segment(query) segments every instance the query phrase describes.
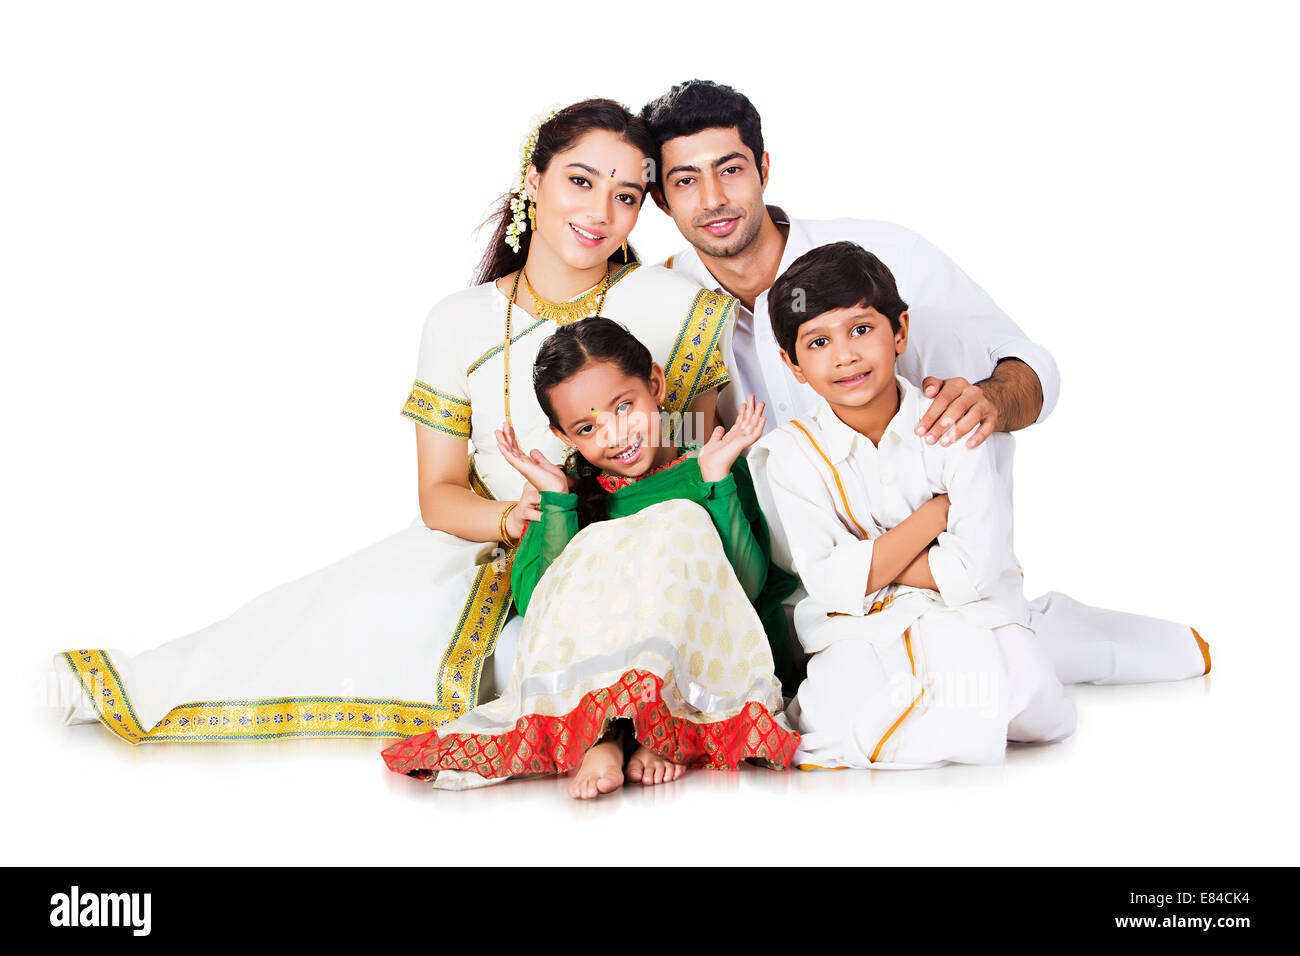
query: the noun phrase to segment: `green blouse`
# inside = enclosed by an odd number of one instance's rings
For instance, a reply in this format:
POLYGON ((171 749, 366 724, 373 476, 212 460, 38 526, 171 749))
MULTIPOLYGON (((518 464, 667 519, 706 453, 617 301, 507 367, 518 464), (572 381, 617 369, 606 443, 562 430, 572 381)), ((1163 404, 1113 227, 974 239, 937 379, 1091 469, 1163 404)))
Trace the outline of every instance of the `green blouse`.
MULTIPOLYGON (((795 694, 793 645, 782 601, 796 589, 799 581, 771 563, 769 530, 758 504, 746 459, 741 455, 728 475, 715 483, 703 481, 695 455, 691 456, 608 494, 609 519, 623 518, 668 499, 682 498, 699 503, 710 515, 738 580, 762 621, 772 652, 777 675, 787 696, 795 694)), ((514 558, 511 580, 513 599, 518 611, 523 615, 542 575, 578 532, 577 494, 542 492, 540 496, 541 521, 529 524, 514 558)))

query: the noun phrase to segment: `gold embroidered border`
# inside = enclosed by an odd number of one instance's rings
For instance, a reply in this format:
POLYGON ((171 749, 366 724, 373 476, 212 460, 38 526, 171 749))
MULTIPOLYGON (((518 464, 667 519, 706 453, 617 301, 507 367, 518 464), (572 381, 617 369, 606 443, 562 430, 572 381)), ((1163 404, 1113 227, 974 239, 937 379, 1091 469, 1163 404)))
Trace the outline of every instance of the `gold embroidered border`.
POLYGON ((481 675, 484 662, 492 650, 511 606, 510 574, 514 558, 512 553, 480 567, 450 643, 441 661, 438 674, 437 697, 454 719, 476 706, 481 675))
MULTIPOLYGON (((480 566, 438 670, 436 695, 439 702, 453 717, 457 717, 476 706, 483 666, 492 651, 512 604, 510 585, 513 551, 480 566)), ((477 471, 473 456, 469 460, 469 485, 476 494, 488 500, 497 500, 477 471)))
POLYGON ((62 655, 90 700, 101 722, 120 738, 131 744, 162 742, 202 742, 281 739, 295 737, 405 737, 435 728, 455 717, 449 708, 424 703, 396 700, 329 697, 293 697, 259 700, 234 700, 191 702, 174 707, 152 728, 146 731, 134 710, 121 677, 105 650, 76 650, 62 655))
POLYGON ((453 437, 466 438, 471 437, 471 405, 469 401, 436 389, 416 379, 412 391, 402 410, 402 415, 453 437))
POLYGON ((707 290, 699 290, 664 367, 667 380, 666 411, 684 413, 699 394, 711 387, 717 387, 730 380, 718 344, 722 330, 734 311, 736 299, 707 290))

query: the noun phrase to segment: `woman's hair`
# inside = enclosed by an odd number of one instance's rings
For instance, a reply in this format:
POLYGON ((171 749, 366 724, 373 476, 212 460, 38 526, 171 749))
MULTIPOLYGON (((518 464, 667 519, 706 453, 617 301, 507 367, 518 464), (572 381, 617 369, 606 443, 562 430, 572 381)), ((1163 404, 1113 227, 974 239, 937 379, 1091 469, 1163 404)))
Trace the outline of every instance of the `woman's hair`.
MULTIPOLYGON (((573 147, 582 136, 593 130, 604 130, 615 134, 653 160, 656 154, 655 144, 644 121, 613 100, 605 99, 590 99, 568 106, 540 126, 531 162, 541 174, 546 172, 553 157, 573 147)), ((514 215, 509 205, 513 196, 506 192, 495 212, 485 221, 484 226, 495 222, 492 237, 476 272, 474 284, 494 281, 524 266, 534 232, 531 226, 522 234, 518 253, 505 243, 506 231, 514 215)), ((611 254, 610 261, 622 262, 623 254, 621 249, 611 254)), ((629 244, 628 256, 631 261, 640 261, 629 244)))
MULTIPOLYGON (((596 315, 561 327, 541 345, 533 365, 533 384, 538 401, 552 427, 563 431, 550 399, 551 390, 577 373, 590 363, 606 362, 615 365, 623 375, 640 379, 650 386, 653 362, 650 350, 618 322, 596 315)), ((575 449, 571 453, 569 470, 576 476, 577 511, 580 528, 608 517, 606 493, 597 480, 600 470, 575 449)))

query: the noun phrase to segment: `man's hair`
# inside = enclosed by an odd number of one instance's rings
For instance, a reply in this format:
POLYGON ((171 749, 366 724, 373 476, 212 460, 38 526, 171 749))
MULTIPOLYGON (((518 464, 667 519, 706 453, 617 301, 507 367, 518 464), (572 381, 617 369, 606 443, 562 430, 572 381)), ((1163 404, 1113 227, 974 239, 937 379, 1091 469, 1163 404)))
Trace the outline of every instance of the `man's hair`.
POLYGON ((873 308, 888 318, 895 333, 900 330, 900 319, 907 306, 900 296, 892 273, 877 257, 853 242, 841 241, 817 247, 799 257, 773 284, 768 297, 770 319, 776 340, 792 362, 797 363, 795 347, 801 325, 829 311, 851 307, 873 308))
POLYGON ((760 116, 750 100, 731 87, 708 81, 695 79, 673 86, 668 92, 646 104, 641 111, 641 117, 649 127, 657 148, 656 167, 662 170, 662 148, 664 143, 674 138, 693 135, 707 129, 736 127, 743 144, 750 150, 761 177, 761 163, 764 150, 760 116))

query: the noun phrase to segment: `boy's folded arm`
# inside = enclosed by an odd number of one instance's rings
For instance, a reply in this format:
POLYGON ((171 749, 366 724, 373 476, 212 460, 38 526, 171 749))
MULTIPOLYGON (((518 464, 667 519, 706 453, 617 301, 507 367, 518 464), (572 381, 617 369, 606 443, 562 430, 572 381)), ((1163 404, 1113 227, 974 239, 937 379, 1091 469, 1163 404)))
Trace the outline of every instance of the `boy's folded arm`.
POLYGON ((852 614, 863 613, 874 549, 872 539, 858 539, 844 528, 819 476, 796 450, 774 449, 767 455, 762 475, 785 534, 793 568, 810 597, 830 611, 852 614))
POLYGON ((910 587, 938 591, 938 586, 933 576, 929 563, 928 544, 893 580, 896 584, 910 587))
POLYGON ((928 552, 929 566, 941 597, 950 607, 990 597, 1001 574, 1014 559, 1010 544, 1012 535, 1011 487, 998 474, 995 462, 995 441, 1005 437, 996 435, 973 450, 957 444, 950 448, 944 464, 944 481, 950 500, 947 528, 928 552))
POLYGON ((532 594, 545 571, 560 555, 567 544, 578 533, 578 521, 576 509, 577 495, 543 491, 540 495, 539 507, 542 517, 540 522, 533 522, 528 525, 514 557, 511 575, 512 598, 520 614, 525 614, 532 594))
POLYGON ((940 499, 931 499, 893 528, 875 538, 871 565, 866 587, 869 594, 892 583, 907 584, 911 586, 937 588, 930 570, 926 550, 928 545, 944 528, 945 512, 940 499))

